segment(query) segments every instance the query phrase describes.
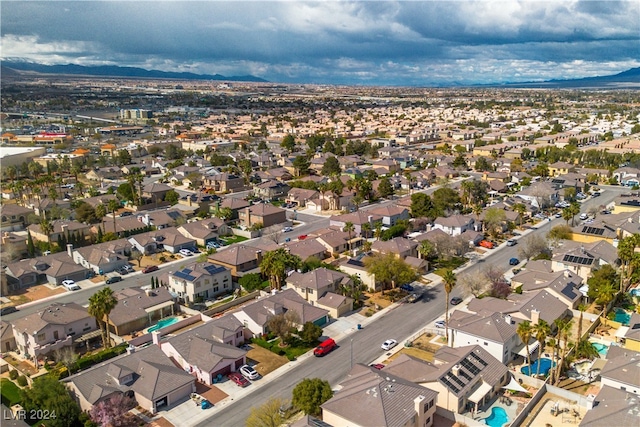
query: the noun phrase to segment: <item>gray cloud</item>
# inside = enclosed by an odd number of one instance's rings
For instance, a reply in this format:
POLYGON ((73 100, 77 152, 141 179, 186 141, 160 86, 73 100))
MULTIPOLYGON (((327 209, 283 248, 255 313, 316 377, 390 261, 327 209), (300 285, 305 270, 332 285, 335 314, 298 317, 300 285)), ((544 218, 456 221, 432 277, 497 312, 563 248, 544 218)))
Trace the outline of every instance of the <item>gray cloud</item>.
POLYGON ((421 1, 377 2, 373 1, 277 2, 214 1, 120 2, 98 1, 56 2, 3 2, 1 18, 2 58, 18 57, 45 63, 110 64, 169 70, 187 70, 201 73, 254 74, 272 81, 371 84, 445 84, 452 81, 474 83, 582 77, 622 71, 640 65, 640 3, 634 0, 620 1, 559 0, 555 1, 466 1, 421 1))

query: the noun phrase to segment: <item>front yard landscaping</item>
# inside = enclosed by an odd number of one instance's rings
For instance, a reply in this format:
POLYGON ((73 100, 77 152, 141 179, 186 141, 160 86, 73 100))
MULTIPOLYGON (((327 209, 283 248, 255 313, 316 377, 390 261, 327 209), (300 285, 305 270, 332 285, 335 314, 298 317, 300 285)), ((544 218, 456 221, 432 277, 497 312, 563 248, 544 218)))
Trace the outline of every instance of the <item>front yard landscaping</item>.
POLYGON ((218 239, 230 245, 235 243, 239 243, 249 239, 245 237, 236 235, 220 237, 218 239))
POLYGON ((453 257, 446 260, 438 259, 434 264, 435 271, 432 272, 442 277, 446 270, 453 270, 459 267, 464 264, 469 260, 463 257, 453 257))
POLYGON ((0 381, 0 386, 2 402, 4 405, 10 408, 13 405, 20 403, 22 400, 21 396, 20 389, 17 385, 10 380, 6 378, 2 378, 0 381))
POLYGON ((303 354, 316 347, 317 343, 314 345, 310 345, 297 338, 293 337, 290 342, 286 347, 280 347, 280 339, 267 340, 260 338, 253 338, 252 343, 256 344, 278 355, 287 357, 288 360, 293 361, 303 354))

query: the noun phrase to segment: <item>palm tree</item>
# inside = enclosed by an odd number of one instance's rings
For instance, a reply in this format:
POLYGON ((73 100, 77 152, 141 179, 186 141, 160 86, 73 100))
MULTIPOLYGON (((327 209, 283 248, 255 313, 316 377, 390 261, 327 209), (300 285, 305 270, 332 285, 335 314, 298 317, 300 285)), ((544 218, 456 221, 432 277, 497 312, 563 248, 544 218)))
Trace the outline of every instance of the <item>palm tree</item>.
MULTIPOLYGON (((569 207, 562 209, 562 218, 566 221, 566 225, 568 225, 569 220, 572 220, 574 216, 573 212, 572 211, 569 207)), ((573 221, 572 224, 573 226, 573 221)))
POLYGON ((350 251, 352 249, 351 246, 351 239, 352 233, 355 229, 353 222, 347 221, 344 226, 343 231, 348 233, 349 239, 348 246, 350 251))
POLYGON ((104 232, 104 217, 105 217, 107 213, 107 209, 105 205, 106 204, 100 203, 95 207, 95 212, 96 216, 100 219, 102 225, 102 229, 104 232))
POLYGON ((569 339, 571 335, 571 329, 573 324, 573 320, 562 319, 556 322, 558 328, 558 341, 562 339, 562 348, 560 361, 558 365, 555 379, 556 385, 560 382, 560 378, 564 364, 569 339))
POLYGON ((89 299, 88 314, 95 318, 101 331, 101 335, 103 343, 103 347, 107 348, 104 317, 104 306, 102 302, 103 296, 101 292, 94 293, 89 299))
POLYGON ((329 191, 329 185, 326 183, 322 183, 318 185, 318 191, 319 191, 321 195, 321 201, 320 199, 321 206, 320 204, 321 211, 323 210, 324 202, 324 196, 327 191, 329 191))
POLYGON ((118 201, 114 199, 110 199, 108 203, 108 209, 111 211, 113 219, 113 223, 114 231, 113 229, 114 234, 117 234, 116 227, 116 216, 115 212, 119 209, 120 205, 118 201))
POLYGON ((264 255, 259 267, 262 273, 268 277, 271 285, 271 288, 280 290, 285 279, 287 271, 300 268, 301 260, 298 256, 289 254, 283 247, 274 251, 269 251, 264 255))
POLYGON ((368 238, 372 229, 371 223, 370 222, 366 222, 361 225, 361 231, 365 238, 368 238))
POLYGON ((12 183, 14 182, 18 175, 18 171, 16 167, 17 166, 12 165, 5 167, 4 173, 10 181, 12 183))
POLYGON ((418 250, 419 255, 425 259, 433 252, 434 248, 433 244, 428 240, 425 240, 420 243, 418 250))
POLYGON ((587 306, 588 305, 581 303, 579 304, 578 304, 577 308, 580 312, 578 331, 577 337, 578 341, 582 339, 582 330, 583 314, 585 310, 586 312, 587 306))
POLYGON ((106 339, 107 337, 106 348, 111 347, 111 342, 109 330, 109 315, 118 303, 117 299, 114 295, 112 289, 107 287, 98 292, 101 294, 100 300, 102 304, 103 308, 103 312, 105 317, 106 339))
POLYGON ((517 333, 523 343, 525 344, 527 357, 527 363, 529 367, 529 377, 532 374, 531 369, 531 360, 529 350, 529 342, 533 334, 533 329, 529 321, 523 321, 518 325, 517 329, 517 333))
POLYGON ((606 283, 601 286, 598 290, 597 302, 603 305, 603 311, 604 309, 603 316, 606 323, 608 311, 608 306, 614 299, 618 291, 618 289, 611 283, 606 283))
POLYGON ((55 188, 56 187, 49 187, 48 195, 53 201, 54 205, 58 204, 56 202, 57 198, 58 200, 59 195, 55 188))
MULTIPOLYGON (((446 293, 446 297, 445 324, 445 334, 448 341, 449 341, 448 326, 449 318, 449 296, 456 284, 457 279, 455 275, 451 269, 447 269, 442 276, 444 284, 444 288, 446 293)), ((451 347, 453 342, 449 342, 449 344, 451 347)))
POLYGON ((380 240, 382 232, 382 224, 381 222, 377 222, 375 225, 375 231, 374 235, 377 240, 380 240))
MULTIPOLYGON (((480 215, 482 214, 483 210, 483 206, 480 204, 475 204, 472 208, 473 213, 476 215, 476 222, 479 222, 480 215)), ((484 231, 484 223, 483 221, 482 228, 483 233, 484 231)))
POLYGON ((53 226, 50 221, 49 222, 46 218, 42 218, 40 222, 40 226, 41 230, 47 237, 47 241, 49 246, 49 250, 51 250, 51 241, 50 236, 53 231, 53 226))
POLYGON ((538 324, 533 327, 535 337, 539 344, 538 351, 538 364, 537 368, 536 377, 539 377, 540 373, 540 362, 542 352, 545 346, 546 340, 551 331, 549 324, 545 321, 539 318, 538 324))

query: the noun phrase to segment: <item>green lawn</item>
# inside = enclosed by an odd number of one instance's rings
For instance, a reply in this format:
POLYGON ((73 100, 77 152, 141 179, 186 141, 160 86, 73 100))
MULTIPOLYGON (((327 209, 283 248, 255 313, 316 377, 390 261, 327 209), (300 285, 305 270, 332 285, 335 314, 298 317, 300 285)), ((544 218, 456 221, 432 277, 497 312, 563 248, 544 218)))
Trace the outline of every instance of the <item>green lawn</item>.
POLYGON ((228 236, 218 238, 228 244, 232 244, 237 243, 247 240, 249 240, 246 237, 234 235, 232 236, 228 236))
POLYGON ((466 258, 460 257, 455 257, 445 260, 439 260, 435 263, 436 269, 432 272, 442 277, 446 270, 452 270, 457 268, 462 265, 468 261, 466 258))
POLYGON ((289 360, 296 360, 300 356, 304 354, 314 348, 315 348, 315 345, 310 346, 307 344, 299 340, 295 340, 293 344, 283 348, 279 347, 280 339, 276 339, 272 341, 266 341, 262 339, 258 338, 254 338, 252 342, 261 346, 273 352, 273 353, 285 355, 289 360))
POLYGON ((2 378, 0 381, 0 387, 1 391, 2 401, 6 406, 10 407, 21 402, 20 388, 14 383, 10 380, 6 378, 2 378))

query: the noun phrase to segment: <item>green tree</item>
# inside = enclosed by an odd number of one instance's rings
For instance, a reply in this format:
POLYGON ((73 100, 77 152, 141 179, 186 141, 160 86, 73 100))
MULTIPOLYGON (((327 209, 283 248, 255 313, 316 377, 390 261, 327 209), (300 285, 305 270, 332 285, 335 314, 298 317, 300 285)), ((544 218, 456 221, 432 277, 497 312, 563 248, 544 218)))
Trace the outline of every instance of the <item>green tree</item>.
POLYGON ((296 171, 296 176, 304 176, 309 174, 310 167, 310 163, 306 156, 300 156, 296 157, 293 162, 293 165, 296 171))
POLYGON ((111 342, 109 328, 109 315, 113 309, 117 305, 118 301, 115 297, 111 288, 105 287, 90 297, 89 302, 88 313, 97 320, 102 332, 103 346, 107 348, 111 347, 111 342))
MULTIPOLYGON (((66 427, 78 425, 78 418, 81 412, 79 407, 69 393, 65 386, 61 383, 52 375, 42 375, 34 380, 32 386, 21 391, 22 397, 22 406, 25 410, 27 415, 41 413, 45 411, 50 414, 55 414, 55 418, 52 418, 46 421, 46 425, 52 427, 66 427)), ((42 422, 42 419, 29 419, 25 420, 32 424, 38 424, 42 422)))
POLYGON ((113 233, 115 234, 117 233, 116 220, 116 214, 117 210, 121 207, 119 200, 112 199, 108 201, 107 206, 109 211, 111 212, 113 221, 113 229, 114 227, 113 233))
POLYGON ((83 223, 92 224, 99 222, 102 219, 97 217, 95 209, 89 204, 85 202, 81 202, 75 209, 76 216, 76 220, 83 223))
POLYGON ((532 376, 531 367, 531 356, 529 350, 529 342, 534 333, 534 330, 531 325, 530 321, 523 321, 518 325, 517 329, 517 333, 521 340, 525 344, 526 350, 529 376, 532 376))
POLYGON ((410 208, 411 212, 411 216, 415 218, 424 217, 429 217, 433 218, 432 214, 433 210, 433 206, 431 198, 427 194, 421 193, 416 193, 411 196, 411 204, 410 208))
POLYGON ((435 212, 435 216, 443 216, 447 213, 462 209, 461 208, 461 202, 460 197, 457 191, 448 187, 443 187, 434 191, 431 198, 435 212))
POLYGON ((524 216, 526 212, 526 205, 522 203, 517 203, 512 207, 513 211, 519 214, 519 226, 522 227, 522 221, 524 216))
POLYGON ((130 154, 128 150, 119 150, 117 151, 115 160, 117 165, 123 166, 131 164, 132 160, 131 154, 130 154))
POLYGON ((587 295, 590 300, 598 300, 602 288, 610 286, 615 286, 618 282, 618 275, 615 269, 610 264, 606 264, 591 273, 591 277, 587 278, 588 290, 587 295))
MULTIPOLYGON (((538 352, 538 360, 540 360, 545 347, 547 337, 550 335, 551 331, 550 325, 546 321, 539 319, 537 324, 533 326, 533 331, 535 338, 539 343, 538 352)), ((536 375, 538 378, 540 374, 540 363, 538 363, 536 375)))
POLYGON ((333 176, 341 174, 341 168, 337 157, 331 156, 326 159, 324 163, 321 171, 322 175, 327 176, 333 176))
POLYGON ((435 249, 433 244, 428 240, 423 240, 420 244, 418 248, 418 252, 420 256, 424 259, 428 258, 433 254, 435 249))
POLYGON ((346 221, 344 226, 343 231, 348 233, 349 240, 348 245, 349 250, 351 250, 351 242, 352 234, 355 230, 355 227, 353 223, 348 221, 346 221))
POLYGON ((292 404, 297 408, 307 414, 317 416, 321 414, 321 405, 327 401, 333 396, 333 392, 328 381, 317 378, 306 378, 294 387, 292 394, 293 395, 292 404))
POLYGON ((27 251, 29 255, 29 257, 34 257, 35 255, 35 246, 31 235, 29 231, 28 230, 27 239, 27 251))
POLYGON ((494 207, 492 207, 486 210, 485 215, 484 221, 486 225, 486 228, 491 235, 495 237, 501 233, 503 224, 506 222, 506 215, 505 210, 494 207))
POLYGON ((50 250, 51 248, 51 240, 50 235, 51 235, 53 231, 53 227, 52 223, 45 218, 44 218, 40 220, 40 228, 43 234, 47 235, 47 240, 49 247, 50 250))
POLYGON ((223 219, 225 221, 229 221, 233 216, 233 210, 228 207, 224 207, 219 209, 216 213, 216 217, 223 219))
POLYGON ((567 355, 567 349, 571 335, 571 332, 573 324, 573 319, 557 319, 555 323, 557 327, 557 341, 562 343, 562 350, 560 360, 556 368, 555 383, 556 387, 559 384, 562 372, 564 368, 566 353, 567 355))
POLYGON ((280 408, 287 406, 287 402, 282 399, 273 397, 260 406, 253 406, 249 415, 245 423, 245 427, 277 427, 282 426, 285 420, 280 413, 280 408))
POLYGON ((368 273, 374 276, 376 283, 381 284, 383 293, 386 288, 394 289, 398 286, 406 283, 410 283, 415 280, 417 275, 414 269, 402 259, 398 258, 392 254, 377 254, 373 256, 365 258, 365 266, 368 273))
POLYGON ((248 292, 250 292, 264 288, 263 283, 263 279, 259 273, 249 273, 241 277, 238 281, 239 285, 248 292))
POLYGON ((296 142, 294 136, 290 134, 287 134, 283 139, 281 143, 281 147, 291 152, 295 150, 296 144, 296 142))
POLYGON ((265 254, 260 264, 260 269, 262 273, 268 277, 271 285, 271 288, 280 290, 286 277, 288 271, 300 268, 301 264, 301 260, 298 256, 290 254, 284 248, 280 248, 274 251, 270 251, 265 254))
POLYGON ((313 344, 317 343, 318 339, 322 336, 323 332, 322 328, 312 322, 306 322, 303 326, 302 330, 299 334, 300 337, 305 343, 313 345, 313 344))
POLYGON ((449 308, 450 294, 456 285, 457 283, 457 278, 451 269, 447 269, 442 276, 445 291, 446 295, 445 306, 445 335, 447 338, 449 345, 453 347, 452 338, 450 341, 448 332, 449 318, 449 308))
POLYGON ((134 202, 135 200, 135 195, 132 186, 128 183, 124 183, 119 185, 116 191, 116 195, 117 195, 119 199, 130 202, 134 202))
POLYGON ((173 189, 168 191, 165 195, 164 200, 172 205, 174 205, 179 202, 178 201, 180 197, 178 193, 174 190, 173 189))
POLYGON ((381 177, 378 187, 378 193, 381 197, 385 198, 390 196, 394 194, 394 190, 388 178, 384 177, 382 179, 381 177))
POLYGON ((277 335, 280 339, 280 346, 284 347, 291 337, 291 331, 296 329, 298 324, 300 323, 300 318, 297 312, 292 310, 290 310, 284 313, 272 316, 268 319, 266 324, 267 330, 277 335))

